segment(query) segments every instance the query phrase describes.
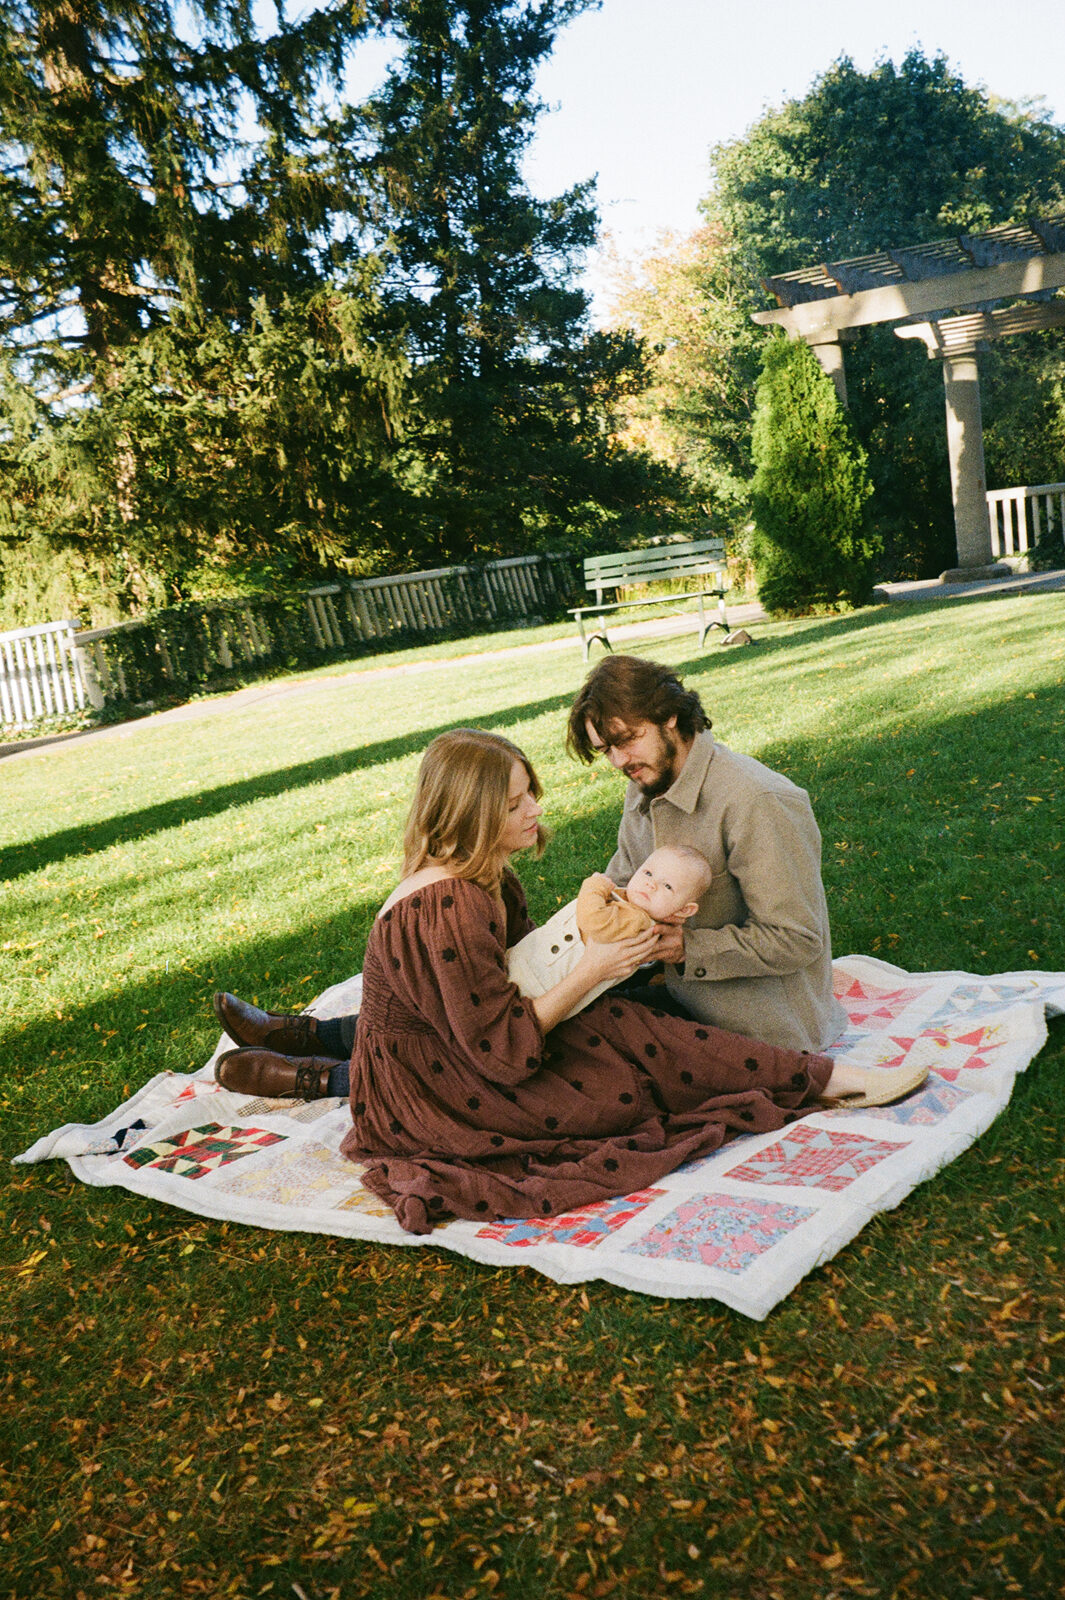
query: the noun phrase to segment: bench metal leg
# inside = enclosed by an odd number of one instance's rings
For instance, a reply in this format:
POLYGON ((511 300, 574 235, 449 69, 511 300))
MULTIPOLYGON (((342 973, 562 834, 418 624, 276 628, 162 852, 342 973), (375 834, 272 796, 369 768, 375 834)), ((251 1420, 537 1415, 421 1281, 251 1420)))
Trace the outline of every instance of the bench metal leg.
POLYGON ((586 663, 589 659, 591 646, 596 639, 600 640, 608 652, 613 652, 605 631, 596 631, 589 635, 585 631, 583 615, 578 614, 575 619, 577 623, 582 645, 583 658, 586 663))
POLYGON ((718 602, 718 617, 707 621, 702 599, 700 595, 700 627, 699 644, 700 648, 704 647, 707 634, 712 629, 719 626, 727 636, 729 630, 725 606, 724 597, 720 598, 718 602))
POLYGON ((704 647, 707 634, 712 628, 726 626, 716 618, 708 620, 705 611, 703 596, 699 595, 700 628, 699 637, 699 645, 700 649, 704 647))
POLYGON ((704 626, 701 628, 699 640, 700 648, 704 645, 707 634, 714 628, 723 628, 727 631, 727 626, 715 618, 706 622, 704 626))

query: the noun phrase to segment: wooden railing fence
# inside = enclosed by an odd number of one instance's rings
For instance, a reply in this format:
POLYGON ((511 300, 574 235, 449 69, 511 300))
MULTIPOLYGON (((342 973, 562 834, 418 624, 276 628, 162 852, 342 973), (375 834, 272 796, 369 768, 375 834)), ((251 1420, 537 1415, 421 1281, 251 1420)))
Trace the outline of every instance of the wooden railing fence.
POLYGON ((81 632, 69 621, 0 636, 0 722, 17 728, 89 702, 97 710, 111 703, 141 703, 216 680, 227 674, 288 662, 306 663, 330 655, 357 654, 379 643, 396 642, 447 632, 456 634, 560 613, 582 587, 572 558, 562 555, 535 555, 387 577, 324 584, 286 600, 253 598, 206 604, 187 604, 161 611, 146 619, 81 632), (51 652, 66 675, 61 692, 55 671, 47 680, 29 673, 27 637, 40 635, 45 642, 32 645, 35 652, 51 652))
POLYGON ((1033 486, 1023 486, 987 492, 987 497, 992 553, 994 560, 1025 555, 1037 545, 1053 541, 1065 547, 1065 482, 1033 486))

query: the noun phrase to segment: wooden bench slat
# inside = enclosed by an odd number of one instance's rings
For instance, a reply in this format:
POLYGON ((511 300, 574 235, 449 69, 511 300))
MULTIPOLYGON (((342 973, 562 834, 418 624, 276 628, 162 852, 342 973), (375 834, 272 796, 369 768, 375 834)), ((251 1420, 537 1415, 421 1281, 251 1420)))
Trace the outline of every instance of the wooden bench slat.
POLYGON ((640 572, 665 572, 695 568, 712 568, 725 565, 725 553, 723 541, 713 541, 697 545, 665 547, 659 550, 628 552, 586 558, 584 568, 586 581, 604 582, 640 572))

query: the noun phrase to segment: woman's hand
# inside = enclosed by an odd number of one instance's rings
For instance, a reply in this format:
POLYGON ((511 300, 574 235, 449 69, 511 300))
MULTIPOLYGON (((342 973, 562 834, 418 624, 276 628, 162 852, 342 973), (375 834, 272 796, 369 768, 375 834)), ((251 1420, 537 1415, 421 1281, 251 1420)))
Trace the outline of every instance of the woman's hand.
POLYGON ((630 938, 609 943, 587 942, 580 958, 569 974, 544 994, 533 999, 531 1003, 545 1034, 567 1017, 594 988, 603 983, 612 983, 630 975, 644 962, 653 959, 657 941, 657 931, 653 928, 646 932, 630 938))
POLYGON ((658 945, 658 929, 652 928, 642 933, 622 940, 606 943, 588 941, 576 970, 588 979, 588 988, 605 981, 616 982, 631 975, 640 965, 655 959, 658 945))

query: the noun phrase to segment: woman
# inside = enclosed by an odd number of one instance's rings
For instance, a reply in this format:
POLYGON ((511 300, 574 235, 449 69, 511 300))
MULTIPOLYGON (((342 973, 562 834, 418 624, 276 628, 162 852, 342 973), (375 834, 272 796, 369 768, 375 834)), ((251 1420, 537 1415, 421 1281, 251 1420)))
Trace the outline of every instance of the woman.
POLYGON ((525 755, 495 734, 462 728, 439 736, 425 752, 405 835, 404 878, 378 914, 366 948, 362 1007, 351 1067, 351 1127, 342 1153, 366 1166, 362 1181, 393 1209, 405 1230, 425 1234, 437 1219, 546 1216, 643 1188, 692 1158, 709 1154, 736 1132, 769 1132, 810 1111, 824 1094, 860 1093, 886 1075, 835 1067, 829 1058, 765 1045, 607 993, 570 1021, 562 1020, 603 978, 622 979, 655 954, 656 931, 609 945, 589 944, 576 968, 543 996, 524 1000, 506 975, 504 952, 531 928, 521 887, 507 863, 517 850, 543 850, 539 783, 525 755))

